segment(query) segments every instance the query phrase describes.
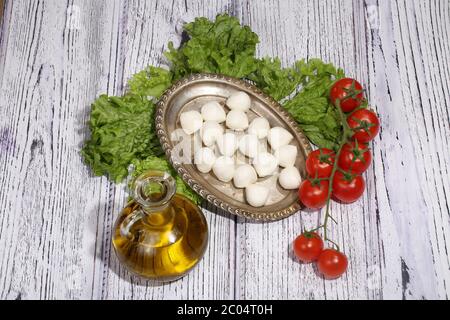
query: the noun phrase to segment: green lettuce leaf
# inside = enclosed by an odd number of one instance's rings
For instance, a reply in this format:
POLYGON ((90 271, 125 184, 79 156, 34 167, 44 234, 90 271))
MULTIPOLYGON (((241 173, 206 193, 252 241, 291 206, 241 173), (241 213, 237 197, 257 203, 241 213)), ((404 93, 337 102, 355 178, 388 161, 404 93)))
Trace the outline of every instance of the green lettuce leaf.
POLYGON ((344 73, 341 69, 337 69, 331 64, 326 64, 321 59, 299 60, 292 67, 286 68, 282 68, 279 58, 265 58, 258 61, 258 69, 251 74, 248 78, 254 82, 257 86, 276 100, 281 100, 288 98, 283 105, 297 121, 305 134, 313 144, 321 148, 328 148, 333 149, 338 145, 342 132, 342 127, 338 115, 334 106, 330 104, 328 97, 330 88, 336 80, 344 77, 344 73), (297 92, 290 100, 289 97, 295 92, 297 92))
POLYGON ((267 57, 258 61, 257 69, 248 78, 254 82, 256 86, 272 97, 276 100, 280 100, 288 96, 296 90, 301 80, 301 76, 295 68, 282 68, 280 58, 267 58, 267 57))
POLYGON ((176 77, 177 78, 193 73, 217 73, 240 78, 245 77, 257 69, 257 59, 255 58, 256 46, 259 42, 258 36, 247 26, 241 26, 238 19, 225 14, 217 16, 214 22, 204 18, 198 18, 193 22, 186 25, 185 30, 191 39, 179 49, 175 49, 172 43, 169 44, 169 51, 165 54, 171 63, 176 77))
POLYGON ((128 167, 131 162, 136 159, 143 159, 153 155, 159 156, 163 154, 160 144, 155 131, 153 117, 155 107, 154 103, 143 97, 132 94, 128 94, 122 97, 109 97, 105 95, 100 96, 92 105, 91 115, 89 125, 91 132, 91 137, 86 143, 82 151, 85 160, 91 167, 95 175, 107 175, 113 180, 120 183, 128 174, 128 167))
POLYGON ((311 142, 320 148, 328 148, 333 149, 338 146, 342 133, 342 125, 338 114, 335 108, 330 102, 328 98, 331 87, 336 80, 345 77, 343 70, 337 69, 331 64, 327 64, 318 59, 312 59, 307 62, 302 60, 295 63, 295 67, 299 80, 300 88, 297 94, 291 99, 285 102, 284 106, 296 120, 304 132, 311 142))
POLYGON ((129 80, 128 84, 130 89, 130 93, 142 96, 143 97, 151 97, 158 98, 162 95, 165 90, 171 86, 173 80, 173 76, 172 72, 164 69, 150 66, 144 70, 136 74, 129 80))

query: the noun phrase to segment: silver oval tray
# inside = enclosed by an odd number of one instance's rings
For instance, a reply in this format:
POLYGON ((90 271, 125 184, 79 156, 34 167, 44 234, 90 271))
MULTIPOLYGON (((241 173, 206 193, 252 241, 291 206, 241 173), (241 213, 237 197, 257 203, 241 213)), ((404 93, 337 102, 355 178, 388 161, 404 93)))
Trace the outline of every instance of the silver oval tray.
POLYGON ((260 179, 259 182, 266 184, 271 188, 270 197, 266 205, 261 208, 255 208, 247 204, 244 197, 244 190, 235 188, 232 182, 224 183, 215 178, 214 173, 206 174, 200 173, 193 164, 192 152, 186 152, 186 145, 192 146, 202 144, 199 135, 192 137, 183 133, 179 119, 182 112, 193 110, 199 110, 206 102, 214 100, 224 105, 227 97, 236 92, 243 91, 250 95, 252 102, 252 109, 249 113, 250 120, 258 116, 267 117, 272 127, 279 126, 286 128, 296 137, 291 144, 297 146, 299 151, 296 166, 300 170, 302 177, 306 178, 305 165, 305 160, 311 149, 309 142, 300 130, 296 122, 280 104, 257 88, 245 81, 221 75, 209 74, 195 74, 179 81, 166 91, 158 103, 156 114, 156 123, 157 133, 167 157, 184 181, 203 198, 218 207, 232 214, 258 221, 273 221, 285 218, 297 212, 301 207, 298 201, 298 195, 296 190, 290 191, 284 190, 278 185, 276 176, 265 180, 260 179))

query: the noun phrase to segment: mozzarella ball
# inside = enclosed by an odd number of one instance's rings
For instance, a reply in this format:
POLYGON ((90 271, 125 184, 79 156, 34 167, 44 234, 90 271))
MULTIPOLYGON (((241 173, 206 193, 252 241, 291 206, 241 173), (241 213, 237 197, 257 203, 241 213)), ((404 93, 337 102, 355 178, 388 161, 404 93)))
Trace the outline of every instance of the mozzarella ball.
POLYGON ((234 179, 233 177, 234 185, 238 188, 245 188, 250 185, 256 183, 258 178, 255 170, 251 165, 245 164, 246 165, 242 165, 237 168, 234 174, 234 179))
POLYGON ((269 190, 267 187, 260 185, 256 184, 252 184, 247 187, 246 190, 245 195, 246 193, 246 199, 249 204, 254 207, 261 207, 265 205, 269 197, 269 190))
POLYGON ((219 123, 211 121, 208 121, 203 124, 203 126, 201 130, 201 134, 202 140, 205 146, 209 147, 213 146, 216 142, 216 141, 222 137, 224 133, 224 129, 219 123))
POLYGON ((248 117, 245 112, 237 110, 231 110, 228 114, 226 120, 226 124, 228 128, 237 131, 243 131, 247 129, 249 125, 249 122, 248 117))
POLYGON ((196 152, 196 153, 194 157, 194 162, 198 170, 202 173, 209 173, 212 169, 216 161, 216 157, 213 151, 209 148, 203 148, 196 152))
POLYGON ((186 134, 191 135, 195 133, 201 129, 203 124, 203 120, 202 116, 199 112, 195 111, 189 111, 181 114, 180 117, 181 126, 185 132, 186 134))
POLYGON ((229 97, 226 103, 228 107, 232 110, 242 111, 244 112, 248 111, 251 107, 251 100, 249 96, 249 95, 244 92, 239 92, 234 94, 229 97))
POLYGON ((290 132, 285 129, 281 127, 275 127, 270 130, 268 136, 268 141, 271 146, 272 149, 275 150, 279 149, 279 148, 284 146, 290 144, 294 137, 293 136, 290 132))
POLYGON ((278 168, 278 161, 275 156, 271 154, 266 152, 267 153, 262 153, 258 154, 253 163, 259 177, 263 178, 266 177, 273 175, 278 168))
POLYGON ((299 188, 302 181, 302 179, 300 173, 298 169, 294 167, 290 167, 282 170, 279 177, 279 182, 282 187, 287 190, 292 190, 297 189, 299 188))
POLYGON ((219 103, 214 101, 215 102, 210 102, 204 105, 201 110, 201 114, 204 120, 207 121, 211 121, 219 123, 221 123, 225 122, 226 118, 226 113, 224 109, 219 103))
POLYGON ((281 147, 277 150, 276 150, 274 155, 278 160, 280 166, 286 168, 294 166, 297 158, 298 150, 296 146, 288 145, 281 147))
POLYGON ((259 147, 260 145, 258 137, 254 135, 245 135, 240 139, 239 144, 239 149, 242 154, 250 158, 253 158, 257 156, 259 152, 259 147))
POLYGON ((266 118, 260 117, 255 119, 251 122, 251 123, 248 129, 248 133, 254 135, 256 135, 259 139, 263 139, 267 137, 270 130, 270 126, 269 122, 266 118))
POLYGON ((227 183, 231 181, 233 179, 235 171, 235 163, 233 159, 232 158, 223 156, 223 157, 218 158, 213 166, 213 171, 216 177, 221 181, 227 183))
POLYGON ((236 135, 234 133, 228 132, 223 135, 217 139, 217 143, 220 153, 225 156, 232 157, 236 152, 238 148, 238 139, 236 135))

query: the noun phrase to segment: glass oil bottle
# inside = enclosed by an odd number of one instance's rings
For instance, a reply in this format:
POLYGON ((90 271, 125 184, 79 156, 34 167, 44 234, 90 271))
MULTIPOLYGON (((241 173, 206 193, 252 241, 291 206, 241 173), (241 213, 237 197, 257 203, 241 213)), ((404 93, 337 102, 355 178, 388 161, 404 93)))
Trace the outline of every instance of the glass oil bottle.
POLYGON ((176 193, 176 183, 173 177, 167 173, 150 171, 142 175, 135 180, 132 187, 133 199, 122 212, 115 224, 113 235, 113 245, 119 261, 131 272, 145 278, 164 282, 177 280, 185 275, 196 266, 203 256, 207 246, 208 238, 208 227, 204 216, 198 206, 183 196, 176 193))

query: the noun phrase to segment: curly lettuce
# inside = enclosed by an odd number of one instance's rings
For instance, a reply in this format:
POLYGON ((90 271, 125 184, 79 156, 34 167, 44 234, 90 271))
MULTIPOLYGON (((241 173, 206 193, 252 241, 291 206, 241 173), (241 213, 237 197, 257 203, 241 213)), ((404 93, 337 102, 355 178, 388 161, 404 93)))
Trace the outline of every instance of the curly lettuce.
POLYGON ((142 96, 143 97, 150 97, 159 98, 163 93, 166 89, 170 87, 173 81, 173 74, 171 71, 159 68, 153 66, 149 66, 144 70, 136 74, 129 80, 128 84, 130 93, 142 96))
POLYGON ((288 99, 282 104, 290 113, 299 124, 305 134, 313 144, 321 148, 328 148, 333 149, 337 147, 342 133, 342 128, 339 117, 334 106, 332 106, 328 98, 330 88, 335 81, 345 76, 343 70, 337 69, 331 64, 327 64, 319 59, 302 60, 296 61, 292 67, 282 68, 281 63, 279 59, 265 58, 259 61, 258 68, 249 78, 260 88, 275 99, 280 101, 288 99), (295 92, 294 96, 290 97, 295 92))
POLYGON ((303 60, 297 62, 295 65, 298 75, 300 90, 293 98, 286 101, 283 105, 291 114, 298 123, 306 135, 312 143, 321 148, 335 149, 338 145, 342 134, 342 125, 337 111, 328 98, 331 87, 335 81, 345 76, 343 69, 337 69, 331 64, 327 64, 318 59, 312 59, 307 62, 303 60))
POLYGON ((176 79, 192 73, 216 73, 241 78, 246 77, 257 69, 256 46, 259 42, 258 36, 247 26, 241 26, 238 19, 225 14, 218 15, 215 21, 211 21, 205 18, 198 18, 193 22, 185 25, 185 30, 190 38, 181 48, 175 49, 172 43, 169 43, 169 51, 165 54, 171 63, 176 79))
POLYGON ((93 104, 89 124, 91 132, 91 137, 85 144, 82 153, 86 162, 97 176, 108 175, 114 182, 121 182, 127 177, 129 164, 136 159, 142 159, 152 155, 162 155, 163 153, 155 132, 153 119, 154 107, 154 103, 140 96, 132 94, 128 94, 122 97, 109 97, 105 95, 100 96, 93 104))

